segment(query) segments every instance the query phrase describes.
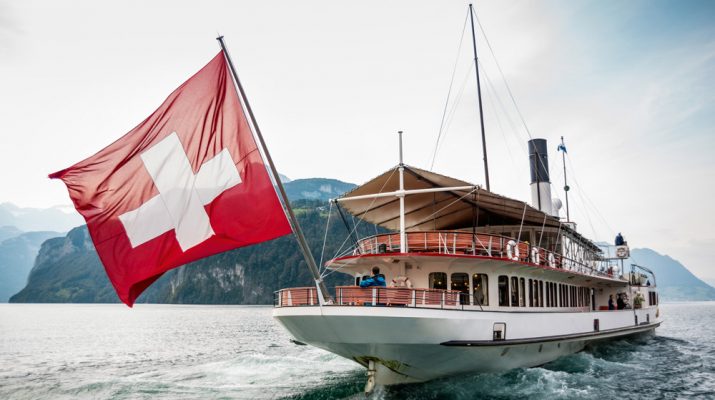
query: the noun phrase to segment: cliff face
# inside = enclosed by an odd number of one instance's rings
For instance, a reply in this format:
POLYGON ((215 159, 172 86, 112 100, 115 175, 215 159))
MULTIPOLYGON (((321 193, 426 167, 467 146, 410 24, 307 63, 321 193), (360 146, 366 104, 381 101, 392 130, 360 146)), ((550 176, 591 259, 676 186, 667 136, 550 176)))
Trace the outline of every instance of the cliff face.
POLYGON ((33 267, 29 275, 27 285, 18 293, 10 298, 10 302, 36 302, 40 303, 55 302, 91 303, 96 302, 113 302, 118 301, 100 263, 85 226, 71 230, 65 237, 60 237, 47 240, 41 246, 33 267))
MULTIPOLYGON (((196 304, 271 304, 274 292, 284 287, 312 286, 312 280, 294 237, 290 235, 257 245, 234 250, 203 259, 168 272, 143 293, 137 302, 196 304)), ((103 269, 85 226, 71 230, 65 237, 51 239, 43 243, 25 288, 11 298, 9 302, 65 302, 82 303, 119 301, 103 269)), ((327 214, 325 205, 319 202, 299 201, 293 205, 315 258, 320 257, 327 214)), ((325 250, 326 257, 333 257, 348 232, 334 213, 325 250)), ((328 286, 347 283, 351 279, 341 274, 331 274, 327 281, 328 286)), ((365 234, 375 228, 365 226, 365 234)))

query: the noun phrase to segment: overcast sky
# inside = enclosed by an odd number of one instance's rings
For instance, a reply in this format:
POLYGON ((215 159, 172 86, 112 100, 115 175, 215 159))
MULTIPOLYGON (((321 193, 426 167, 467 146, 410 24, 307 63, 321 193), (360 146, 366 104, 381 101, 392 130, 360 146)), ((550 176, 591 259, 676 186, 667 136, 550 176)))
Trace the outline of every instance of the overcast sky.
MULTIPOLYGON (((457 65, 447 128, 434 164, 434 171, 477 183, 484 182, 474 74, 470 69, 471 51, 468 35, 457 57, 468 4, 460 1, 64 1, 0 1, 0 200, 37 208, 70 203, 63 183, 46 179, 47 174, 78 162, 120 137, 153 112, 172 91, 219 52, 215 34, 223 33, 278 169, 291 178, 327 177, 360 184, 397 164, 397 130, 405 130, 405 162, 429 169, 455 61, 457 65)), ((715 251, 713 204, 715 176, 715 1, 476 1, 477 13, 532 136, 548 139, 554 194, 563 199, 563 176, 557 142, 564 135, 568 149, 571 215, 584 235, 609 242, 619 230, 633 247, 649 247, 678 259, 700 277, 715 278, 710 254, 715 251)), ((529 201, 526 133, 484 39, 478 34, 492 191, 529 201)))

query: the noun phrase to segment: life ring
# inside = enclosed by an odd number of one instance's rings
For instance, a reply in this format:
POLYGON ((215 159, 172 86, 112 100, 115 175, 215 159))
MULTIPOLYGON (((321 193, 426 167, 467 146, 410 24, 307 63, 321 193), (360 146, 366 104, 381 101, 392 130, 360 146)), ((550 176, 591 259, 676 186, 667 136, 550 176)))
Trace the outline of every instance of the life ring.
POLYGON ((548 263, 549 267, 554 268, 556 267, 556 262, 555 257, 553 252, 549 252, 548 257, 548 263))
POLYGON ((540 252, 538 248, 536 247, 532 247, 531 254, 532 258, 532 262, 535 264, 540 264, 540 252))
POLYGON ((519 258, 519 249, 516 242, 513 240, 509 240, 506 247, 507 253, 507 258, 511 260, 517 261, 519 258))

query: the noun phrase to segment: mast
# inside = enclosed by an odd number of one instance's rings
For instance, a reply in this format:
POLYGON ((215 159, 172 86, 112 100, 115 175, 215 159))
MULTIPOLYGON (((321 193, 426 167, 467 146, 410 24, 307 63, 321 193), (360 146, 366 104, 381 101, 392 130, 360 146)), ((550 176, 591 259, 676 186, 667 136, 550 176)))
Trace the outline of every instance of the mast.
POLYGON ((567 178, 565 160, 566 148, 564 142, 564 138, 565 137, 561 136, 561 144, 559 148, 562 152, 562 158, 564 174, 564 189, 565 193, 566 211, 567 215, 566 222, 570 222, 569 205, 568 196, 568 192, 570 188, 567 183, 567 178))
POLYGON ((321 303, 329 300, 329 293, 320 274, 314 258, 309 247, 296 217, 292 209, 279 175, 270 155, 243 88, 223 40, 223 36, 219 36, 217 39, 225 56, 241 97, 250 117, 252 123, 267 162, 272 173, 282 200, 284 210, 288 215, 301 251, 321 295, 321 303))
POLYGON ((407 248, 406 244, 405 221, 405 201, 404 178, 403 147, 402 149, 402 135, 403 131, 398 131, 399 139, 399 195, 398 193, 400 208, 400 252, 405 254, 407 248))
POLYGON ((476 42, 473 5, 469 3, 469 7, 473 45, 474 59, 477 85, 479 113, 480 117, 481 133, 483 153, 483 157, 485 176, 486 189, 490 191, 489 173, 485 133, 483 112, 480 81, 479 74, 479 69, 476 42))

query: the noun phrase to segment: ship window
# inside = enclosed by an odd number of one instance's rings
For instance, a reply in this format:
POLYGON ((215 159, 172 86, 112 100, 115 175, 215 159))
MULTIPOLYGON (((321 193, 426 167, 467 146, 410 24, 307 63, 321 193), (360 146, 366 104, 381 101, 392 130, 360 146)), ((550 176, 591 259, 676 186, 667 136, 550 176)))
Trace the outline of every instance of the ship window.
POLYGON ((586 289, 584 286, 582 289, 581 287, 582 297, 582 301, 581 306, 584 307, 588 304, 587 303, 586 289))
POLYGON ((499 306, 509 306, 508 298, 509 294, 509 287, 508 277, 503 275, 498 277, 499 306))
POLYGON ((535 282, 531 279, 530 278, 528 282, 529 284, 529 288, 530 292, 529 299, 529 307, 534 307, 534 297, 536 292, 534 284, 535 282))
POLYGON ((551 306, 550 293, 550 286, 549 282, 546 282, 546 307, 550 307, 551 306))
POLYGON ((570 302, 569 293, 569 289, 568 285, 564 284, 562 286, 563 293, 563 297, 562 306, 564 307, 568 307, 570 302))
POLYGON ((429 289, 440 289, 447 290, 447 274, 442 272, 434 272, 429 274, 429 289))
POLYGON ((570 291, 571 307, 575 307, 577 306, 576 295, 576 291, 574 286, 570 286, 570 291))
POLYGON ((485 274, 473 274, 473 287, 474 305, 489 305, 488 286, 488 276, 485 274))
POLYGON ((518 278, 516 277, 511 277, 511 306, 515 306, 513 307, 519 306, 519 293, 518 278))
POLYGON ((460 304, 469 304, 469 294, 470 290, 469 285, 469 277, 467 273, 453 273, 451 276, 451 290, 460 292, 460 304))
POLYGON ((553 299, 553 303, 554 307, 559 307, 559 293, 558 289, 561 285, 552 282, 551 285, 551 293, 554 297, 553 299))
POLYGON ((571 289, 570 285, 564 285, 565 297, 566 301, 565 302, 565 306, 567 307, 571 307, 572 305, 571 293, 571 289))
POLYGON ((520 284, 519 303, 520 307, 524 307, 525 305, 526 292, 525 287, 525 278, 520 278, 520 284))
POLYGON ((544 307, 544 283, 540 279, 539 284, 538 292, 539 296, 539 307, 544 307))
POLYGON ((579 305, 578 302, 576 287, 575 286, 571 286, 572 308, 573 307, 575 307, 579 305))

